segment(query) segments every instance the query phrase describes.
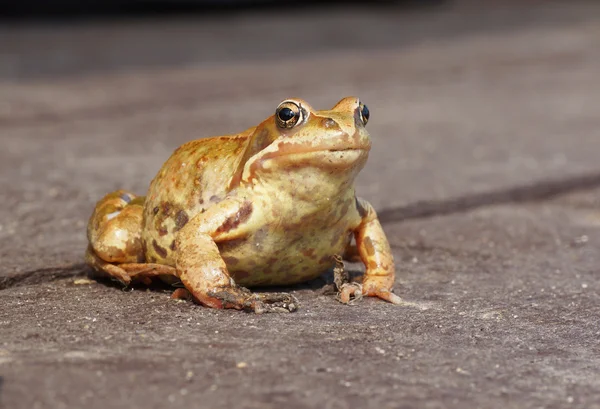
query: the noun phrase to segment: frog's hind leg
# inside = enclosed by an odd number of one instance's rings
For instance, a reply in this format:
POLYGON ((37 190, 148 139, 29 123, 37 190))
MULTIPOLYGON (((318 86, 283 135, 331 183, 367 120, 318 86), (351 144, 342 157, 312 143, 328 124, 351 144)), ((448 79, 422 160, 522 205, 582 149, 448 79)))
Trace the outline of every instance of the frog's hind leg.
POLYGON ((130 284, 133 280, 137 280, 147 285, 151 284, 151 279, 157 277, 164 279, 164 276, 176 276, 176 269, 170 266, 153 263, 133 263, 113 264, 105 261, 96 255, 91 245, 89 245, 85 256, 87 264, 95 270, 95 276, 115 279, 126 285, 130 284))
POLYGON ((142 226, 144 197, 139 197, 123 190, 118 190, 107 195, 98 202, 88 224, 87 233, 89 244, 86 254, 86 262, 101 276, 107 276, 118 280, 125 284, 129 284, 133 276, 125 268, 128 263, 143 263, 145 259, 141 236, 142 226))
POLYGON ((112 278, 117 280, 126 285, 128 285, 131 281, 131 277, 127 273, 127 272, 118 266, 105 261, 96 255, 92 246, 88 245, 85 256, 85 261, 94 271, 93 276, 107 278, 112 278))

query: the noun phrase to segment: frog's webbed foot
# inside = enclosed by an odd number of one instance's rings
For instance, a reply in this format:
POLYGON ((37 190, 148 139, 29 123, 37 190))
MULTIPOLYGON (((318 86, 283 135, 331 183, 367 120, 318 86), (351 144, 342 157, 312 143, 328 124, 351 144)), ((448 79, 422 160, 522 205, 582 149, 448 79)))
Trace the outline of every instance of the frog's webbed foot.
POLYGON ((359 283, 344 283, 339 287, 339 291, 337 297, 338 301, 345 304, 351 304, 362 299, 363 298, 362 289, 362 285, 359 283))
POLYGON ((251 311, 259 314, 266 313, 284 313, 293 312, 298 309, 299 303, 296 297, 288 293, 273 292, 261 293, 253 293, 244 287, 234 286, 223 288, 217 290, 209 291, 206 296, 201 298, 200 302, 219 308, 232 308, 242 310, 251 311))

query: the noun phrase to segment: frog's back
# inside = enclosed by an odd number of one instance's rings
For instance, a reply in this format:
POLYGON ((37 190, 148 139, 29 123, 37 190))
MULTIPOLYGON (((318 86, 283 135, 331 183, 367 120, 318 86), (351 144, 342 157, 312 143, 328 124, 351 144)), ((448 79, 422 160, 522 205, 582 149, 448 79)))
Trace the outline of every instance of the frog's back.
POLYGON ((165 163, 151 183, 146 197, 142 236, 147 262, 153 262, 172 265, 174 261, 175 240, 176 234, 191 218, 222 199, 229 191, 229 182, 237 169, 245 147, 249 130, 240 135, 209 138, 191 141, 179 147, 165 163))

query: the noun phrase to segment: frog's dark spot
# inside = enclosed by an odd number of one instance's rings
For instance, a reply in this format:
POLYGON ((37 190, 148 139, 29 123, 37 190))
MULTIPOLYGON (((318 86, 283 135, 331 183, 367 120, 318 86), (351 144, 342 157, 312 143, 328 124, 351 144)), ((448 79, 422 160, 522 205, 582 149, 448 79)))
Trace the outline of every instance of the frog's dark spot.
POLYGON ((145 261, 145 254, 143 250, 143 244, 142 240, 138 237, 131 239, 126 242, 125 253, 130 256, 135 255, 136 259, 136 262, 141 263, 145 261))
POLYGON ((246 271, 240 270, 239 271, 235 271, 232 275, 233 275, 235 280, 244 279, 249 277, 250 275, 250 273, 246 271))
POLYGON ((187 214, 184 210, 179 210, 176 215, 175 218, 175 230, 173 231, 177 231, 184 227, 188 222, 189 218, 187 214))
POLYGON ((212 195, 209 200, 212 203, 217 203, 221 201, 221 198, 215 195, 212 195))
POLYGON ((341 214, 342 216, 347 214, 349 208, 351 203, 351 200, 346 200, 342 207, 341 208, 341 214))
POLYGON ((160 226, 162 227, 159 227, 158 232, 159 236, 164 236, 168 234, 168 230, 164 226, 160 226))
POLYGON ((228 266, 231 265, 235 265, 239 263, 239 261, 236 257, 230 256, 224 256, 223 259, 228 266))
POLYGON ((153 208, 153 213, 154 215, 158 214, 159 210, 160 210, 158 206, 157 206, 153 208))
POLYGON ((235 239, 227 241, 219 242, 217 245, 221 254, 227 251, 235 251, 239 246, 243 245, 246 241, 246 239, 239 238, 241 239, 235 239))
POLYGON ((302 253, 305 257, 312 258, 314 257, 314 250, 313 248, 309 248, 311 249, 303 250, 302 253))
POLYGON ((171 204, 168 202, 163 202, 162 205, 162 210, 163 214, 167 215, 170 214, 171 208, 171 204))
POLYGON ((355 201, 357 210, 361 218, 365 218, 366 217, 368 213, 366 208, 362 205, 358 199, 358 198, 355 197, 355 201))
POLYGON ((245 201, 235 215, 227 218, 224 222, 216 231, 218 233, 227 232, 234 229, 242 223, 248 220, 253 211, 253 207, 251 201, 245 201))
POLYGON ((320 264, 328 264, 333 265, 334 261, 333 257, 329 255, 324 255, 326 256, 321 257, 318 262, 320 264))
POLYGON ((202 197, 200 197, 198 202, 200 205, 204 204, 204 201, 202 197))
POLYGON ((158 244, 154 238, 152 244, 155 251, 160 257, 165 258, 166 258, 168 253, 167 250, 160 246, 158 244))
POLYGON ((143 254, 146 255, 147 253, 147 245, 145 240, 142 240, 141 245, 143 254))
POLYGON ((362 242, 363 245, 366 251, 369 256, 373 256, 375 254, 375 250, 373 242, 371 238, 370 237, 366 237, 362 242))
POLYGON ((176 251, 176 240, 173 240, 171 244, 170 243, 170 248, 172 251, 176 251))

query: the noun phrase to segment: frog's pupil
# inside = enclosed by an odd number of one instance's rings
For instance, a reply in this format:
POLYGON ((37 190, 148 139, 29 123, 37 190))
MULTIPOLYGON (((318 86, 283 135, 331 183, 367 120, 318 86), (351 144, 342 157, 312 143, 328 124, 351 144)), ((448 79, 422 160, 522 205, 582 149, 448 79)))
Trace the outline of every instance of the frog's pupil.
POLYGON ((279 111, 279 118, 283 121, 288 121, 292 119, 295 115, 293 111, 289 108, 285 107, 279 111))
POLYGON ((369 119, 370 114, 368 109, 366 105, 363 105, 362 110, 362 115, 365 120, 366 123, 369 119))

